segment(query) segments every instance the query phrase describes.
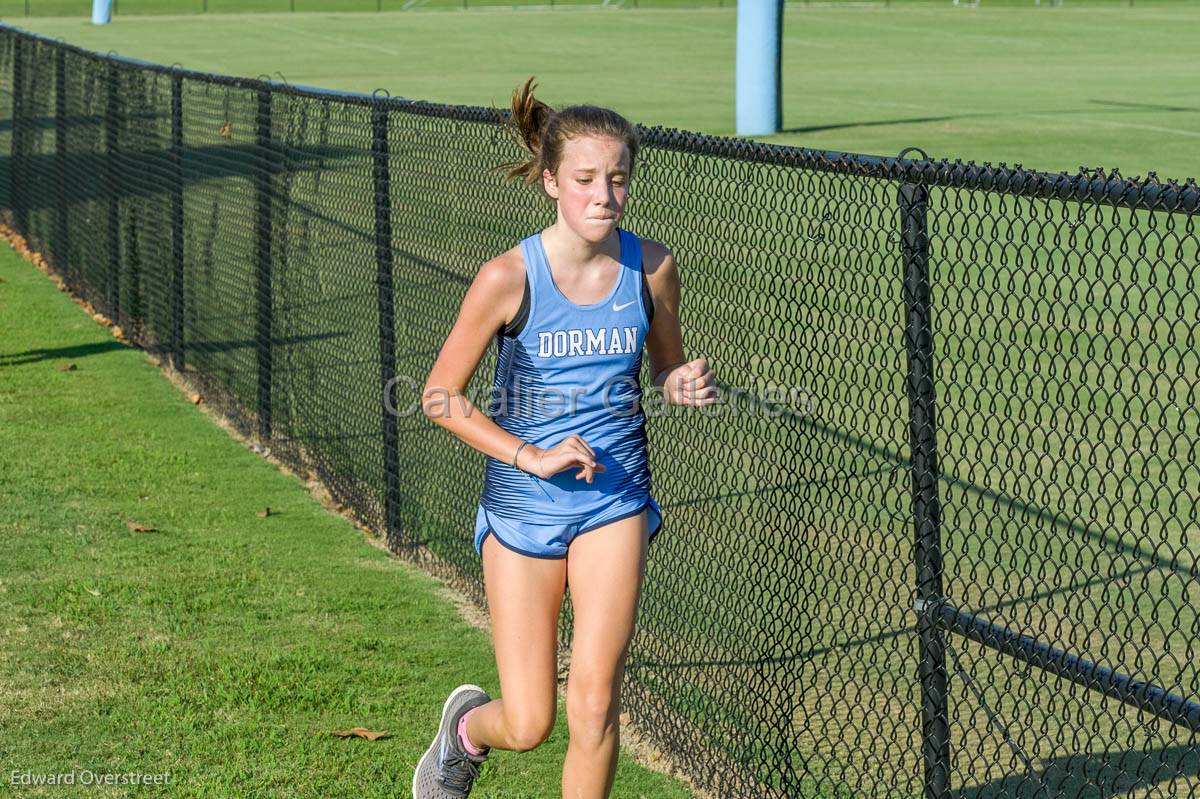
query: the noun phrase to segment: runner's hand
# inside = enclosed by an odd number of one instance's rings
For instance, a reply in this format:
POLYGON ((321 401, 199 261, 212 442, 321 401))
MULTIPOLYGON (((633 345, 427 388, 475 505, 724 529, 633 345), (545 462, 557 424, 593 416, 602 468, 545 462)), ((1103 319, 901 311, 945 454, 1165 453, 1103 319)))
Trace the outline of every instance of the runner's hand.
POLYGON ((594 449, 579 435, 572 434, 556 445, 536 453, 537 458, 530 457, 531 473, 546 479, 566 469, 577 467, 581 468, 575 479, 583 479, 592 484, 595 473, 607 471, 603 464, 597 462, 594 449))
POLYGON ((668 404, 702 407, 714 404, 720 400, 713 372, 706 359, 701 357, 660 373, 655 382, 661 389, 668 404))

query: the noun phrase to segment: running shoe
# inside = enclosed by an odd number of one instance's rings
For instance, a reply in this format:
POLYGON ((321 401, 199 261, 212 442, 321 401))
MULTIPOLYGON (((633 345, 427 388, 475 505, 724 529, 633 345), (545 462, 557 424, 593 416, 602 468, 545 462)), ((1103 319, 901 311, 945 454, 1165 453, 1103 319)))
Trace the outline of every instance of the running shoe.
POLYGON ((413 780, 413 799, 463 799, 467 797, 483 763, 487 759, 490 749, 485 749, 482 755, 474 756, 465 751, 457 735, 457 727, 460 719, 467 711, 491 701, 491 697, 477 685, 464 684, 455 689, 444 703, 439 730, 417 765, 413 780))

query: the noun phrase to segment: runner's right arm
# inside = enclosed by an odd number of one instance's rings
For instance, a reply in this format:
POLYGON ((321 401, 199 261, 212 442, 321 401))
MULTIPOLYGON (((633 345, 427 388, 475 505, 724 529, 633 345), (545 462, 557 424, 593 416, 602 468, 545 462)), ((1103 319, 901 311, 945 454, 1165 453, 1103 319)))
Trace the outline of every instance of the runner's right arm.
MULTIPOLYGON (((442 347, 422 391, 422 407, 426 416, 475 449, 510 465, 522 440, 498 425, 486 413, 480 412, 465 395, 465 390, 497 332, 516 315, 524 292, 525 266, 520 254, 514 249, 486 262, 479 271, 464 297, 458 317, 442 347)), ((522 470, 545 478, 572 466, 582 467, 578 476, 591 482, 594 472, 605 468, 595 463, 595 451, 579 436, 571 436, 545 451, 533 444, 521 448, 517 466, 522 470)))

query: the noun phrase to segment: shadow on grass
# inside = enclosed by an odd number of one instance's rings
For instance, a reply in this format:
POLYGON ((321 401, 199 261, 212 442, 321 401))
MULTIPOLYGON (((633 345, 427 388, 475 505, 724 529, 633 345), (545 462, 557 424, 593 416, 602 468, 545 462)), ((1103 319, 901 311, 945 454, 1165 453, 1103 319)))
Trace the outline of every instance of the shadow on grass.
POLYGON ((127 345, 115 340, 88 344, 68 346, 56 348, 38 348, 16 353, 0 354, 0 367, 21 365, 48 360, 63 359, 77 359, 122 349, 128 349, 127 345))
MULTIPOLYGON (((1031 112, 1027 114, 1004 112, 985 112, 863 121, 781 129, 780 133, 808 133, 857 128, 910 124, 918 124, 969 119, 1002 117, 1007 119, 1048 114, 1066 115, 1095 113, 1094 109, 1079 109, 1053 110, 1031 112)), ((1200 109, 1188 107, 1103 100, 1091 100, 1088 102, 1116 107, 1109 109, 1110 113, 1180 112, 1194 113, 1200 109)))
MULTIPOLYGON (((0 157, 0 173, 10 178, 0 181, 0 204, 10 208, 14 202, 12 181, 19 181, 22 188, 20 201, 28 211, 56 207, 60 199, 57 190, 59 173, 71 176, 88 175, 92 180, 73 182, 68 200, 71 205, 113 197, 124 198, 135 197, 159 199, 168 195, 172 183, 163 177, 173 174, 173 152, 169 149, 127 149, 113 155, 103 152, 67 152, 60 161, 55 153, 31 153, 16 161, 7 153, 0 157), (108 179, 114 161, 117 166, 114 185, 109 185, 108 179)), ((248 144, 216 144, 184 147, 180 152, 183 183, 187 186, 229 179, 252 181, 263 174, 295 176, 307 172, 331 169, 336 163, 363 156, 364 151, 359 148, 317 144, 301 147, 277 141, 269 150, 248 144)), ((44 126, 31 119, 30 126, 36 129, 44 126)))
POLYGON ((1178 778, 1193 779, 1200 777, 1200 752, 1194 746, 1173 746, 1149 751, 1121 750, 1077 754, 1039 761, 1037 770, 1023 775, 1014 774, 984 785, 960 789, 953 794, 956 799, 1050 799, 1054 797, 1071 797, 1075 799, 1105 799, 1116 796, 1128 796, 1156 785, 1178 778))
MULTIPOLYGON (((117 341, 109 341, 53 348, 38 348, 15 353, 0 353, 0 367, 22 365, 41 361, 59 359, 76 359, 117 350, 134 348, 117 341)), ((193 355, 251 349, 256 349, 258 342, 253 339, 224 341, 188 341, 184 347, 185 352, 193 355)), ((344 332, 329 333, 275 338, 272 342, 274 346, 289 346, 345 337, 350 334, 344 332)), ((167 354, 172 350, 166 345, 151 345, 137 348, 152 354, 167 354)))
MULTIPOLYGON (((747 659, 696 660, 671 662, 644 660, 640 661, 630 660, 629 669, 646 668, 688 668, 710 666, 739 666, 776 664, 790 662, 807 661, 836 652, 845 652, 855 648, 876 644, 907 635, 916 635, 916 626, 907 626, 879 632, 873 635, 857 638, 809 649, 796 655, 747 659)), ((1032 603, 1058 595, 1068 595, 1097 585, 1126 580, 1132 576, 1152 571, 1155 567, 1143 565, 1137 568, 1131 567, 1121 574, 1091 578, 1084 581, 1042 591, 971 609, 970 613, 982 615, 1008 608, 1032 603)))

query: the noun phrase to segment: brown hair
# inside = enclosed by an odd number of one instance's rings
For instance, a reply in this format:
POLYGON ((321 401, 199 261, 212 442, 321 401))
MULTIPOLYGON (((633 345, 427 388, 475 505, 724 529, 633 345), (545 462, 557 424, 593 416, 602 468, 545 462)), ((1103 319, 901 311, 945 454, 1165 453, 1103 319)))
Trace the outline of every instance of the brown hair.
POLYGON ((520 177, 527 184, 539 181, 545 168, 555 175, 561 162, 566 141, 586 136, 606 137, 622 141, 630 153, 630 180, 639 145, 637 132, 629 121, 610 109, 589 105, 572 105, 556 111, 533 96, 534 78, 530 77, 523 86, 513 91, 512 112, 508 122, 520 147, 530 155, 523 160, 501 164, 497 169, 508 170, 504 176, 505 181, 520 177))

